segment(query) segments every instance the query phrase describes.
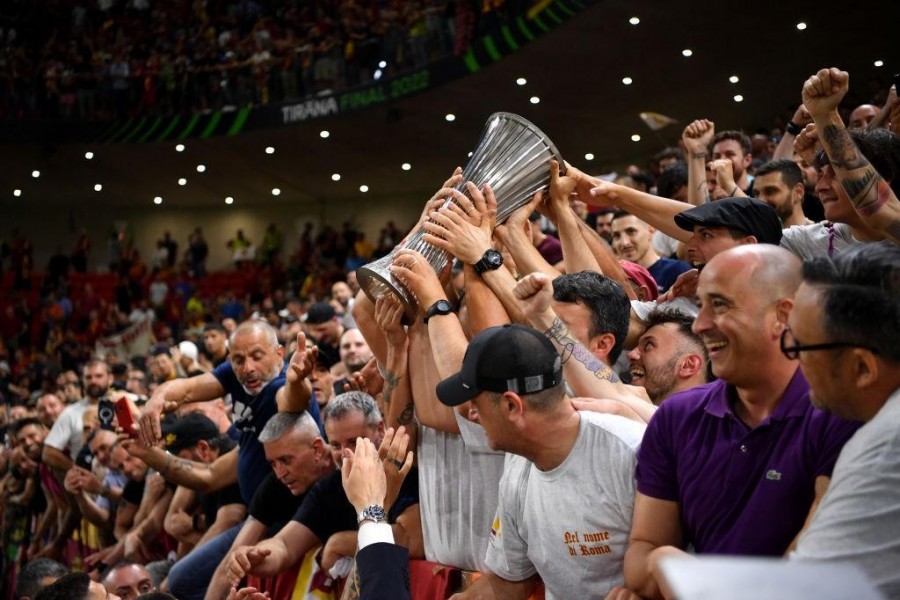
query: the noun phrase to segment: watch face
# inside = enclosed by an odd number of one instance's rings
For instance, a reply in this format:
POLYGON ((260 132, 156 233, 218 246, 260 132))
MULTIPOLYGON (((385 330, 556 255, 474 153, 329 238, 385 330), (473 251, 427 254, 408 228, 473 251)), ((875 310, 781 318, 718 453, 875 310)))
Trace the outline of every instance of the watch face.
POLYGON ((448 314, 452 310, 452 306, 448 300, 440 300, 435 304, 436 313, 448 314))
POLYGON ((502 265, 503 261, 502 255, 496 251, 492 251, 486 255, 486 259, 489 264, 493 267, 498 267, 502 265))

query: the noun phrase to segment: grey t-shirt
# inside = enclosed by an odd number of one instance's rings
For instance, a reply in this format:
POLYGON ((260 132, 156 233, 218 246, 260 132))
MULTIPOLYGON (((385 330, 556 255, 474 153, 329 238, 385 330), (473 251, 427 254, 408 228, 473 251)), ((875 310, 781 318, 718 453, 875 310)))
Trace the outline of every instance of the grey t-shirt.
POLYGON ((631 527, 635 490, 634 474, 637 450, 646 426, 615 415, 580 412, 579 435, 564 463, 549 471, 541 471, 524 457, 508 454, 500 486, 500 501, 487 554, 487 565, 490 571, 508 580, 521 581, 537 573, 544 581, 547 599, 603 598, 614 586, 623 585, 623 561, 631 527))
POLYGON ((858 430, 845 445, 835 465, 829 487, 808 529, 800 538, 790 558, 795 560, 849 562, 861 567, 886 598, 900 598, 900 471, 900 389, 897 389, 873 419, 858 430))
MULTIPOLYGON (((803 260, 808 260, 815 257, 828 256, 841 252, 857 244, 864 243, 854 238, 848 225, 841 223, 836 223, 830 228, 821 223, 816 223, 807 225, 796 225, 784 230, 780 245, 793 253, 803 260)), ((893 245, 891 241, 886 240, 878 243, 893 245)))
POLYGON ((503 468, 505 453, 490 450, 483 429, 478 425, 465 420, 457 414, 456 419, 462 435, 447 434, 424 426, 419 426, 418 463, 420 506, 426 560, 469 570, 484 571, 486 553, 491 525, 498 503, 498 487, 503 468))

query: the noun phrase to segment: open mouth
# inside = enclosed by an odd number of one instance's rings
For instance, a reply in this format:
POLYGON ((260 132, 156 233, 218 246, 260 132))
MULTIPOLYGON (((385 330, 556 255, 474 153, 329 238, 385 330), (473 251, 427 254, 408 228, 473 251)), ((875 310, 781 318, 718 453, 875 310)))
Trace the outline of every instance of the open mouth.
POLYGON ((724 340, 718 340, 716 341, 705 341, 705 345, 708 353, 711 358, 720 352, 728 346, 728 342, 724 340))
POLYGON ((636 367, 631 368, 632 383, 638 380, 643 380, 646 374, 643 369, 636 367))

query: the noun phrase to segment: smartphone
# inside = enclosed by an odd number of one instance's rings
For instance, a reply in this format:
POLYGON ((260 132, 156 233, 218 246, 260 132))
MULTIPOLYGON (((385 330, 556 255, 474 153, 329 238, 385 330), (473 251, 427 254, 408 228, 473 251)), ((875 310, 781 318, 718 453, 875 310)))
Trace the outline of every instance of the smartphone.
POLYGON ((132 411, 130 402, 128 398, 124 396, 115 401, 115 412, 119 428, 131 437, 137 437, 137 432, 135 425, 135 419, 132 411))
POLYGON ((114 423, 115 415, 115 411, 113 403, 105 398, 99 401, 98 408, 98 419, 101 430, 102 429, 110 431, 115 431, 114 423))

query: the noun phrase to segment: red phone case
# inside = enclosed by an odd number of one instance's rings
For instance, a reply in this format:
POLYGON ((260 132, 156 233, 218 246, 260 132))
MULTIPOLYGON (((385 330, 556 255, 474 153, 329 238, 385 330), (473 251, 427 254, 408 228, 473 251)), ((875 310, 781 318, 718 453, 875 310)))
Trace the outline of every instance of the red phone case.
POLYGON ((137 435, 134 425, 135 425, 134 417, 131 410, 128 399, 126 397, 122 397, 115 401, 115 408, 118 425, 124 432, 133 437, 137 435))

